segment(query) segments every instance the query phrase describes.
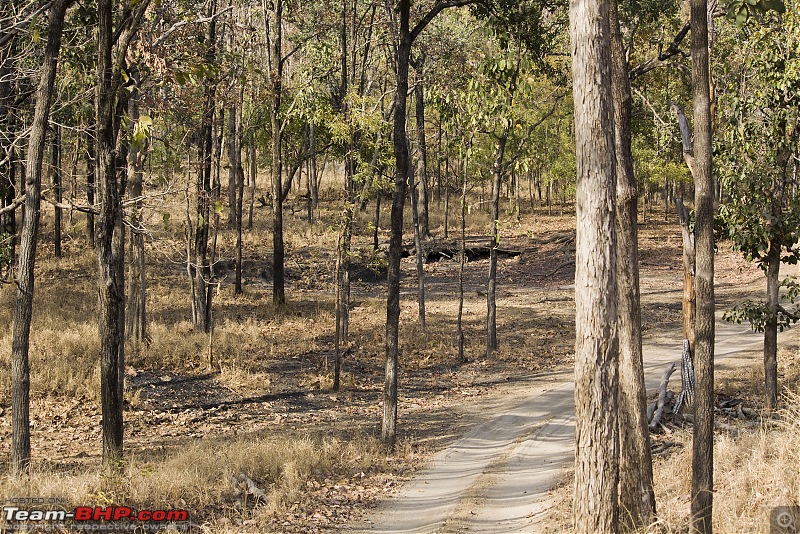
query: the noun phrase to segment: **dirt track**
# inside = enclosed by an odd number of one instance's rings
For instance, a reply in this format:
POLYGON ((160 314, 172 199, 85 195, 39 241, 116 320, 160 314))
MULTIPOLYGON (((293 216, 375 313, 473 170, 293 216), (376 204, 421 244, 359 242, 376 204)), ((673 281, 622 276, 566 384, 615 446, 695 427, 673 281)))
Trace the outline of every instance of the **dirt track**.
MULTIPOLYGON (((545 527, 542 521, 549 505, 548 492, 557 482, 564 466, 572 462, 574 442, 573 384, 571 369, 543 375, 513 389, 506 400, 485 408, 485 420, 432 459, 430 466, 407 483, 394 498, 387 500, 365 521, 352 527, 355 531, 381 533, 527 533, 540 531, 545 527)), ((716 354, 717 368, 731 367, 752 362, 763 341, 761 335, 752 333, 746 326, 734 326, 717 321, 716 354)), ((674 360, 679 363, 680 331, 659 335, 645 335, 644 352, 647 389, 651 392, 657 388, 664 367, 674 360)))

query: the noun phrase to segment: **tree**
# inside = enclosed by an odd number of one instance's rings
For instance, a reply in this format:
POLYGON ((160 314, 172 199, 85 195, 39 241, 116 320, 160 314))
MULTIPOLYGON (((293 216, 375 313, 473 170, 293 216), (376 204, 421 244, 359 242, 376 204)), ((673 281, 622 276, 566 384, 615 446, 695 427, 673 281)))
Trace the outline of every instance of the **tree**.
POLYGON ((49 9, 47 42, 39 80, 35 95, 36 101, 28 144, 25 186, 25 213, 20 236, 20 247, 17 266, 17 287, 13 323, 13 332, 11 362, 12 446, 12 470, 17 473, 29 470, 30 461, 30 438, 29 405, 30 374, 28 357, 34 286, 34 271, 40 212, 42 169, 46 136, 65 15, 73 0, 54 0, 49 9))
POLYGON ((695 183, 695 260, 696 316, 694 365, 696 386, 694 410, 691 505, 691 531, 707 533, 712 531, 713 481, 714 376, 713 366, 715 325, 714 270, 714 183, 712 171, 712 146, 709 47, 709 16, 707 0, 690 0, 691 31, 692 82, 694 113, 694 146, 691 169, 695 183))
POLYGON ((395 163, 394 189, 391 213, 391 234, 388 256, 387 279, 386 366, 381 440, 390 447, 394 447, 396 438, 397 406, 397 393, 399 358, 400 276, 400 261, 402 242, 404 209, 410 165, 406 128, 408 81, 411 47, 414 41, 425 28, 443 9, 468 4, 472 0, 446 0, 438 2, 426 12, 412 29, 410 22, 411 0, 398 0, 396 14, 392 4, 387 2, 387 14, 393 25, 393 45, 396 81, 394 101, 393 148, 395 163))
POLYGON ((212 271, 209 256, 209 237, 211 218, 213 144, 213 134, 216 105, 216 90, 217 86, 214 71, 217 54, 217 33, 216 26, 217 4, 216 0, 209 0, 206 15, 208 21, 204 38, 203 77, 203 108, 198 146, 198 169, 195 188, 196 206, 196 221, 192 224, 193 246, 189 271, 192 281, 192 315, 195 328, 206 333, 210 332, 212 327, 212 310, 213 288, 211 281, 212 271))
POLYGON ((283 197, 282 169, 283 165, 282 152, 282 138, 284 127, 281 110, 284 80, 284 68, 287 58, 283 52, 283 14, 284 4, 283 0, 274 0, 272 4, 273 8, 269 16, 265 11, 265 29, 267 44, 269 99, 269 110, 271 137, 271 175, 273 222, 273 304, 280 307, 286 303, 285 290, 285 267, 284 263, 285 249, 283 234, 283 197))
POLYGON ((100 355, 103 463, 117 468, 123 454, 123 408, 125 313, 124 251, 125 240, 122 203, 126 182, 125 173, 119 173, 125 159, 117 142, 121 127, 122 110, 126 109, 128 93, 123 84, 122 75, 127 49, 136 33, 149 4, 149 0, 143 0, 134 7, 126 6, 119 15, 120 27, 114 28, 115 2, 111 0, 98 0, 97 8, 98 24, 95 102, 96 137, 96 182, 100 205, 97 223, 96 250, 98 263, 100 355))
POLYGON ((747 300, 725 314, 725 319, 737 322, 747 319, 755 330, 764 332, 764 362, 765 404, 770 411, 776 408, 778 399, 777 331, 798 320, 798 316, 780 305, 779 292, 781 286, 788 286, 790 301, 797 293, 797 284, 790 279, 780 280, 780 263, 796 264, 800 258, 800 252, 794 249, 798 240, 797 229, 800 225, 800 200, 793 182, 797 167, 799 128, 800 71, 796 68, 800 63, 800 19, 797 14, 795 2, 790 2, 790 7, 782 17, 772 15, 763 23, 747 24, 749 37, 740 51, 742 70, 746 69, 747 77, 734 71, 730 85, 732 94, 726 140, 722 166, 723 184, 730 198, 721 208, 721 214, 727 228, 728 236, 749 261, 755 261, 764 272, 767 279, 766 302, 756 303, 747 300))
POLYGON ((575 297, 576 305, 575 389, 576 435, 575 481, 573 507, 573 523, 577 533, 617 533, 619 514, 618 507, 619 449, 617 388, 618 384, 617 295, 615 147, 613 128, 613 104, 611 88, 611 51, 609 37, 609 1, 590 0, 585 2, 572 2, 570 7, 577 170, 576 212, 577 216, 575 297))
POLYGON ((646 413, 646 398, 642 354, 638 240, 638 194, 631 145, 631 90, 628 65, 621 35, 617 0, 612 0, 610 10, 612 91, 614 104, 617 209, 616 215, 617 244, 619 367, 619 431, 620 453, 619 476, 619 505, 621 522, 627 530, 634 531, 648 526, 656 511, 653 483, 652 461, 646 413))

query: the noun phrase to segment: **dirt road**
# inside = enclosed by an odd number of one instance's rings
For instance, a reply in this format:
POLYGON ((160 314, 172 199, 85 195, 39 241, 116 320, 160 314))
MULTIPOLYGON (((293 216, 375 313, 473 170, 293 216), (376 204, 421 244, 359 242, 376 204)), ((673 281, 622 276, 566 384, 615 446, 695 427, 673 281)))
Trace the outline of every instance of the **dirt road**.
MULTIPOLYGON (((510 399, 486 412, 485 420, 460 439, 434 456, 429 467, 411 480, 392 498, 385 502, 363 522, 351 527, 355 532, 388 533, 528 533, 540 531, 548 505, 548 492, 558 480, 564 466, 572 463, 574 442, 574 419, 572 369, 542 375, 523 387, 524 395, 510 395, 510 399)), ((747 326, 733 326, 717 320, 716 355, 717 369, 755 363, 763 340, 762 335, 752 333, 747 326)), ((649 393, 657 389, 664 367, 673 361, 680 362, 680 331, 670 337, 656 333, 645 337, 644 348, 646 383, 649 393)), ((680 387, 673 381, 671 390, 680 387)), ((676 373, 672 380, 681 380, 676 373)))

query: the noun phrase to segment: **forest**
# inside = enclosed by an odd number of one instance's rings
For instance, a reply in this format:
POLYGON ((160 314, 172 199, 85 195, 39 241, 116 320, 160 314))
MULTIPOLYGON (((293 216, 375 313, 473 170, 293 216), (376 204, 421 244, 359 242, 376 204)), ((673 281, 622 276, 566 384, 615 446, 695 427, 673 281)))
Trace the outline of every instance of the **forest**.
MULTIPOLYGON (((0 14, 0 367, 8 377, 0 398, 0 496, 4 498, 3 529, 78 531, 84 510, 113 509, 134 528, 189 532, 763 532, 793 532, 800 520, 800 448, 792 437, 800 430, 800 338, 793 330, 800 284, 792 274, 800 256, 800 6, 793 0, 369 0, 2 0, 0 14), (437 495, 439 468, 468 475, 440 516, 408 496, 416 481, 437 495), (493 504, 488 487, 500 496, 510 479, 529 480, 524 504, 493 504), (45 528, 30 503, 74 513, 45 528), (453 455, 474 447, 487 451, 459 469, 453 455), (545 460, 564 466, 542 479, 545 460)), ((90 519, 111 528, 110 516, 90 519)))

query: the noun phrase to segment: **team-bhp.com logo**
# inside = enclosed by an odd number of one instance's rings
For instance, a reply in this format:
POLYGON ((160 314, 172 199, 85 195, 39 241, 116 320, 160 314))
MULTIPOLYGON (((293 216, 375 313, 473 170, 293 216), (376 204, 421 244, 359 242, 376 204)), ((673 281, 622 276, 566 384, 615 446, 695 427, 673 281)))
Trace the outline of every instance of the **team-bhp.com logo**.
POLYGON ((165 530, 169 527, 184 530, 181 526, 188 526, 188 512, 184 510, 139 510, 128 507, 78 507, 71 511, 37 508, 23 509, 18 506, 3 506, 4 530, 49 530, 46 525, 57 526, 62 529, 88 531, 143 530, 165 530))

